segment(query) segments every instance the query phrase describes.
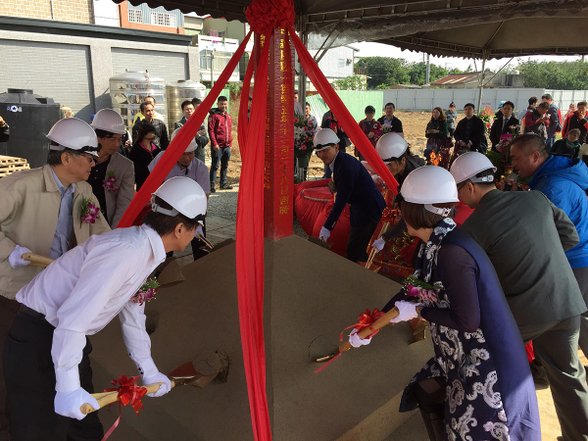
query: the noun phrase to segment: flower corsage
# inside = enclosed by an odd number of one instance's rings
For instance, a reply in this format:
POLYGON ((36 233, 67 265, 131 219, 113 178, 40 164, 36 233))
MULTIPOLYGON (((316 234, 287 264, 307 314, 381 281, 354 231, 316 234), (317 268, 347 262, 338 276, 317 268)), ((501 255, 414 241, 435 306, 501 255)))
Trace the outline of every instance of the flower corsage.
POLYGON ((157 288, 159 288, 159 284, 156 278, 148 278, 143 284, 137 293, 131 297, 131 301, 140 305, 147 303, 156 298, 157 288))
POLYGON ((440 282, 436 282, 435 284, 429 284, 413 276, 409 276, 404 281, 404 288, 407 296, 414 298, 420 303, 427 305, 435 304, 439 299, 438 293, 443 288, 440 282))
POLYGON ((119 187, 118 182, 114 172, 110 171, 112 172, 108 172, 106 177, 103 182, 103 186, 105 190, 112 192, 118 191, 119 187))
POLYGON ((100 213, 100 209, 97 205, 93 204, 89 198, 83 197, 81 203, 80 207, 81 213, 81 220, 83 223, 94 224, 99 217, 100 213))

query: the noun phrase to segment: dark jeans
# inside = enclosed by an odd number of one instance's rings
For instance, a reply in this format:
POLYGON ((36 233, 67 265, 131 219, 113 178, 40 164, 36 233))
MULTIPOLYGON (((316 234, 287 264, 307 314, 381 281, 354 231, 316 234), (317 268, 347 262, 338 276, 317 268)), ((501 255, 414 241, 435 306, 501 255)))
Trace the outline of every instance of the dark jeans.
MULTIPOLYGON (((582 351, 583 351, 584 355, 588 357, 588 311, 580 315, 580 323, 579 346, 582 351)), ((573 271, 581 292, 585 301, 588 305, 588 266, 583 268, 573 268, 573 271)))
MULTIPOLYGON (((4 352, 4 366, 7 395, 7 403, 12 441, 100 441, 103 436, 103 429, 96 413, 89 414, 81 421, 56 414, 54 410, 55 387, 56 383, 54 368, 51 355, 54 328, 40 316, 35 316, 28 312, 19 311, 7 337, 4 352)), ((81 387, 90 393, 94 392, 89 355, 92 349, 90 342, 87 340, 79 367, 81 387)))
MULTIPOLYGON (((4 346, 10 329, 18 312, 20 305, 17 301, 8 299, 4 297, 0 296, 0 354, 4 353, 4 346)), ((6 391, 3 365, 0 362, 0 441, 9 441, 9 435, 8 418, 6 410, 6 391)))
POLYGON ((351 226, 350 234, 347 249, 347 258, 352 261, 357 262, 361 261, 363 262, 367 261, 368 256, 366 250, 374 231, 379 221, 370 221, 372 222, 367 222, 358 226, 351 226))
POLYGON ((551 153, 552 148, 554 143, 555 143, 555 135, 552 137, 547 137, 546 142, 546 149, 547 153, 551 153))
POLYGON ((212 161, 210 171, 210 176, 211 188, 215 187, 217 172, 220 164, 220 187, 227 185, 227 174, 228 164, 230 159, 231 151, 230 147, 220 147, 217 151, 211 146, 211 155, 212 161))
POLYGON ((527 327, 522 334, 524 342, 532 339, 536 357, 540 360, 544 367, 548 378, 555 407, 564 440, 588 440, 588 390, 585 370, 578 357, 578 340, 580 324, 580 316, 576 316, 561 321, 535 326, 533 330, 527 327))

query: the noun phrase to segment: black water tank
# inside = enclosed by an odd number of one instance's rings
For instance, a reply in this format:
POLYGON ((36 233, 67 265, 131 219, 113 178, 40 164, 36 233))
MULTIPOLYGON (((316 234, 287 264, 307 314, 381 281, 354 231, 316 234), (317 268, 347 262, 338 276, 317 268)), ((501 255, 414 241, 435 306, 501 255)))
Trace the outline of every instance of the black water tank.
POLYGON ((52 99, 33 94, 33 90, 21 89, 7 89, 7 93, 0 93, 0 114, 10 126, 10 138, 5 149, 0 148, 0 153, 12 156, 22 157, 27 159, 31 167, 43 166, 46 162, 48 151, 48 141, 45 135, 49 131, 53 124, 60 119, 60 105, 52 99))

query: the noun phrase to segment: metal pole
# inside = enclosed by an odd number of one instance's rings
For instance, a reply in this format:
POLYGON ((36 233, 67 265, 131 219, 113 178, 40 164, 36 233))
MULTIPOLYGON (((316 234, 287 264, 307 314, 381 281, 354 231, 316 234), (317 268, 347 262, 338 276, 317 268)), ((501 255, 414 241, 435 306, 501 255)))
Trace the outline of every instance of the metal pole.
POLYGON ((479 89, 478 94, 477 107, 478 111, 480 111, 481 101, 482 99, 483 85, 485 70, 485 65, 487 56, 485 52, 484 51, 482 62, 482 68, 481 73, 479 79, 479 89))
MULTIPOLYGON (((298 75, 298 81, 299 101, 303 109, 305 108, 306 96, 306 75, 302 68, 300 64, 298 66, 299 77, 298 75)), ((305 23, 305 20, 303 16, 300 16, 298 23, 298 30, 302 41, 306 48, 308 41, 308 34, 305 23)))
POLYGON ((427 53, 426 60, 426 69, 425 76, 426 74, 425 80, 425 84, 428 85, 430 84, 430 54, 427 53))

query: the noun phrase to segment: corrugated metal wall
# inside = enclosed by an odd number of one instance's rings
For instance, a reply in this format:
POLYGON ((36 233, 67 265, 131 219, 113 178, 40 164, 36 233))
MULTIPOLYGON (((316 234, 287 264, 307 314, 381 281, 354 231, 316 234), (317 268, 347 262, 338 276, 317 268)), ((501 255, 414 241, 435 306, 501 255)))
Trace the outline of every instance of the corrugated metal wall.
POLYGON ((90 74, 89 46, 78 45, 8 40, 0 40, 0 91, 4 91, 8 88, 18 88, 31 89, 37 94, 52 98, 63 106, 71 107, 78 118, 88 121, 94 112, 93 107, 92 82, 90 74))
POLYGON ((185 53, 150 51, 138 49, 112 48, 112 59, 114 74, 115 75, 129 71, 143 71, 148 70, 151 76, 163 78, 167 82, 175 82, 179 80, 189 79, 187 54, 185 53))

